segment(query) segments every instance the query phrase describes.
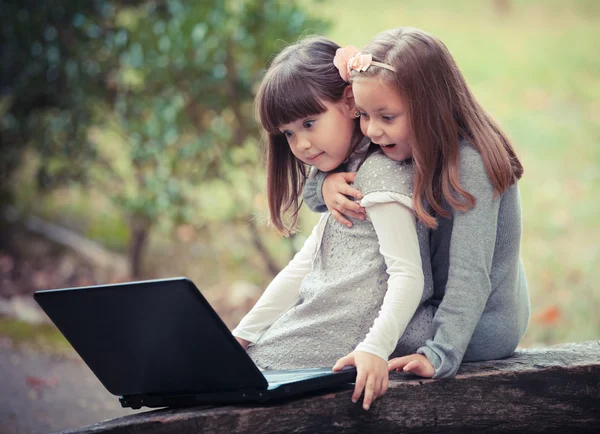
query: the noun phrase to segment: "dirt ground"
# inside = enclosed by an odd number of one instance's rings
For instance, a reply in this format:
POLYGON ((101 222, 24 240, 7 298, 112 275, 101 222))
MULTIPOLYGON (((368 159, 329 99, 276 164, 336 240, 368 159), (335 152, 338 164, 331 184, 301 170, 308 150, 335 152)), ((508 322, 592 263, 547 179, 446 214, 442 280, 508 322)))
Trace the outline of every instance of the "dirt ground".
POLYGON ((4 434, 30 434, 55 432, 87 425, 140 411, 121 408, 117 398, 108 392, 89 369, 78 357, 75 353, 64 355, 46 353, 39 349, 21 345, 14 345, 8 337, 0 337, 0 424, 0 432, 4 434))
MULTIPOLYGON (((10 334, 0 332, 0 434, 46 433, 84 426, 108 419, 130 414, 135 411, 121 408, 117 398, 109 393, 74 351, 48 351, 36 345, 21 342, 17 345, 10 334)), ((90 284, 94 284, 92 268, 66 249, 57 246, 39 237, 28 235, 14 225, 9 226, 2 224, 0 228, 0 319, 3 315, 25 321, 32 319, 38 321, 42 311, 34 309, 32 294, 35 290, 90 284), (19 307, 16 312, 6 311, 7 306, 19 307), (15 303, 15 301, 29 301, 32 303, 15 303)))

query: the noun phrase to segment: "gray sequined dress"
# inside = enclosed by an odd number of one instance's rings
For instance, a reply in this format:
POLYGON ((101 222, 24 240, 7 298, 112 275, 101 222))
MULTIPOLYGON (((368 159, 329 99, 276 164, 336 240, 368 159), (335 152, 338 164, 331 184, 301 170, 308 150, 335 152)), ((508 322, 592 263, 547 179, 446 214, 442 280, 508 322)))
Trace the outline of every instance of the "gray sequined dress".
MULTIPOLYGON (((247 351, 256 364, 265 369, 286 369, 333 366, 337 359, 353 351, 358 344, 364 340, 379 313, 387 288, 388 275, 384 258, 380 252, 378 238, 370 220, 352 220, 352 229, 340 224, 331 216, 327 215, 322 237, 314 256, 312 269, 302 281, 299 292, 300 300, 295 306, 283 313, 247 351)), ((391 192, 406 198, 412 199, 412 164, 394 161, 377 152, 370 155, 358 171, 355 186, 365 195, 377 192, 391 192)), ((432 308, 424 302, 432 296, 432 283, 428 240, 424 237, 425 231, 418 225, 420 247, 425 281, 425 286, 419 307, 402 335, 392 356, 412 354, 431 337, 432 308)))

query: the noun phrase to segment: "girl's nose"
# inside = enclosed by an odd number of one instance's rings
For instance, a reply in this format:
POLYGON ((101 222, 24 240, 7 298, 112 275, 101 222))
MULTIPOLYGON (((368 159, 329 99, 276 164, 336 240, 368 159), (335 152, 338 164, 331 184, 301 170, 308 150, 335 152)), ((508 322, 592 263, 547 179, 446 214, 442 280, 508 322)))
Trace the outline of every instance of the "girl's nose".
POLYGON ((310 148, 311 146, 311 144, 309 140, 305 138, 303 138, 299 140, 299 142, 298 147, 302 150, 306 150, 310 148))
POLYGON ((368 123, 366 134, 370 139, 375 140, 380 137, 381 137, 382 133, 382 132, 381 128, 374 122, 372 121, 368 123))

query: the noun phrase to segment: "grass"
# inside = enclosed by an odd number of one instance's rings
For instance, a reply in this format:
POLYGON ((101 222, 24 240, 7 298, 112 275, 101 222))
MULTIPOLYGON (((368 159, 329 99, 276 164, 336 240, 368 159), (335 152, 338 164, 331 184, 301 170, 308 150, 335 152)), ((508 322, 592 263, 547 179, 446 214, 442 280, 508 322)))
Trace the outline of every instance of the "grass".
POLYGON ((72 349, 62 334, 53 326, 49 324, 32 324, 12 318, 0 316, 0 336, 8 337, 17 345, 33 345, 44 350, 56 353, 72 353, 72 349))

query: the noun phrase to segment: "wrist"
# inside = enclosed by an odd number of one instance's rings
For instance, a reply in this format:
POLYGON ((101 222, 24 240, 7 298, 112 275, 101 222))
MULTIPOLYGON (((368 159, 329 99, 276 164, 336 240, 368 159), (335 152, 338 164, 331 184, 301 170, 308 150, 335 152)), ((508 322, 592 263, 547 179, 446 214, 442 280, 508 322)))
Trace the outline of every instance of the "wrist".
POLYGON ((416 353, 422 355, 426 361, 430 364, 433 369, 435 374, 438 374, 442 364, 441 357, 437 354, 431 348, 427 346, 423 346, 416 351, 416 353))
POLYGON ((251 342, 245 339, 235 336, 236 341, 245 349, 249 346, 251 342))
POLYGON ((387 363, 388 358, 386 352, 382 349, 376 346, 366 342, 362 342, 356 347, 354 351, 367 354, 378 357, 387 363))

